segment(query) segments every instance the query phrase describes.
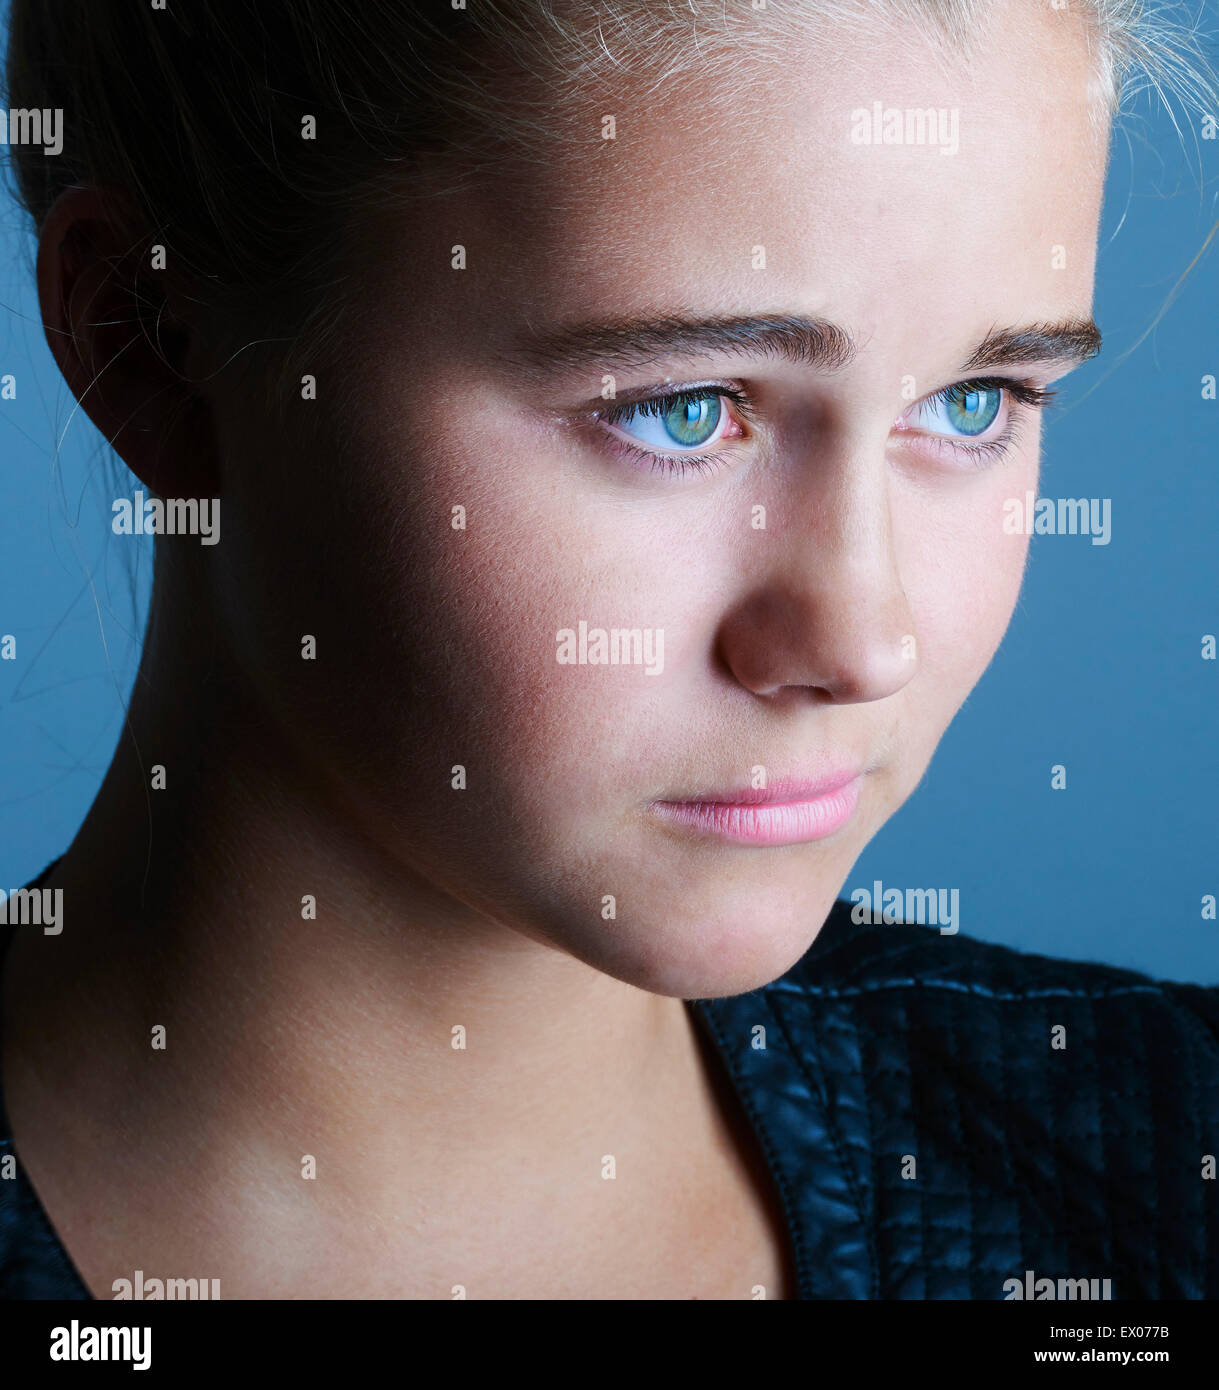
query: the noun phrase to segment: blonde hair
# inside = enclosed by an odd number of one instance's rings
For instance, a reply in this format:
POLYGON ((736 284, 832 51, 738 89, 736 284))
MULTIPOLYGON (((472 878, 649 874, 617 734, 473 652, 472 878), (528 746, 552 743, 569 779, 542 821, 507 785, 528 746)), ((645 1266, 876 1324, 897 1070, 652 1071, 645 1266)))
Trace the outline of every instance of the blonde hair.
MULTIPOLYGON (((920 25, 948 58, 983 35, 997 0, 474 0, 424 10, 402 0, 193 0, 157 9, 146 3, 82 3, 78 0, 12 0, 7 83, 11 108, 62 108, 66 124, 62 154, 48 155, 35 144, 15 148, 12 156, 20 199, 39 226, 62 190, 87 182, 123 190, 133 247, 160 239, 173 247, 172 266, 229 319, 256 308, 262 325, 296 333, 343 270, 337 257, 338 229, 355 206, 408 184, 414 162, 462 150, 471 166, 510 143, 519 150, 555 136, 563 95, 626 75, 649 86, 715 70, 730 73, 743 54, 781 57, 795 36, 831 45, 838 27, 920 25), (316 140, 302 140, 302 120, 316 118, 316 140)), ((1058 10, 1085 27, 1096 56, 1096 90, 1106 123, 1132 93, 1144 86, 1201 111, 1215 100, 1195 27, 1177 6, 1119 0, 1008 0, 1058 10)))

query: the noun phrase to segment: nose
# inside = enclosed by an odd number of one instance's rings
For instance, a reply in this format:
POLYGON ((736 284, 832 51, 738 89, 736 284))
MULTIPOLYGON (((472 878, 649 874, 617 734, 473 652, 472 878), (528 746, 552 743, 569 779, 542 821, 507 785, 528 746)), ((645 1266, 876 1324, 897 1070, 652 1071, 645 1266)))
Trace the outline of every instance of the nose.
POLYGON ((739 684, 759 696, 773 697, 789 688, 803 688, 829 703, 853 703, 880 700, 901 690, 917 670, 917 646, 912 614, 901 579, 895 545, 889 474, 882 455, 875 465, 822 459, 808 461, 807 481, 793 507, 789 498, 766 530, 750 533, 748 542, 765 548, 764 557, 752 571, 748 589, 723 617, 717 636, 718 653, 739 684))

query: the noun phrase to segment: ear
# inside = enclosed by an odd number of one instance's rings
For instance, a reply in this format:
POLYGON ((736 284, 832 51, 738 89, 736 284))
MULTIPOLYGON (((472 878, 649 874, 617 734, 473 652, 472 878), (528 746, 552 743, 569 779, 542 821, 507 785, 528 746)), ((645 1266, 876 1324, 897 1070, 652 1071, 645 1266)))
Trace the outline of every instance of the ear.
POLYGON ((198 330, 172 313, 165 270, 154 268, 152 238, 138 242, 122 232, 123 195, 92 187, 74 187, 63 192, 50 210, 41 229, 37 263, 37 278, 44 328, 51 352, 80 406, 140 481, 159 497, 217 496, 220 482, 209 403, 185 369, 196 353, 198 330))

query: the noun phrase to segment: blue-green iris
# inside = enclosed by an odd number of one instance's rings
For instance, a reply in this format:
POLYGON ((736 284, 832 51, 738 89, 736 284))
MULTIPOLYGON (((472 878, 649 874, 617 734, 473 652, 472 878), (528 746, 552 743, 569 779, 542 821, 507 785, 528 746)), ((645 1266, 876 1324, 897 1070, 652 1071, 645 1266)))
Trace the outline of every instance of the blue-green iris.
POLYGON ((665 430, 674 442, 685 447, 695 447, 706 442, 713 436, 719 424, 721 412, 721 402, 718 395, 676 402, 660 417, 665 430))
POLYGON ((965 385, 952 388, 942 397, 948 422, 963 435, 974 436, 985 432, 996 419, 1002 404, 1002 391, 994 389, 979 389, 965 385))

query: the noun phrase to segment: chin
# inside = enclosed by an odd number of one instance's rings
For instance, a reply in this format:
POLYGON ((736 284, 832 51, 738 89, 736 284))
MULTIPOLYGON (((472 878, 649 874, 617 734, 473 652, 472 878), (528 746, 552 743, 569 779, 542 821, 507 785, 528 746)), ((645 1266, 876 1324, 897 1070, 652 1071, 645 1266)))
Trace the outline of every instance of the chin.
POLYGON ((774 892, 751 894, 749 905, 731 913, 720 908, 694 915, 686 905, 637 925, 611 943, 604 935, 575 952, 593 967, 650 993, 684 999, 717 998, 748 993, 773 982, 794 966, 811 946, 832 907, 837 892, 827 888, 814 899, 810 893, 788 896, 782 904, 773 901, 774 892))

